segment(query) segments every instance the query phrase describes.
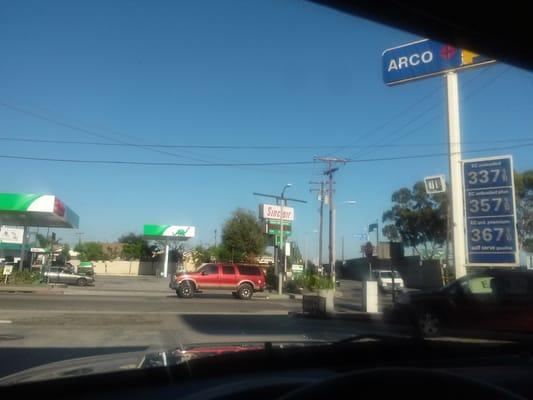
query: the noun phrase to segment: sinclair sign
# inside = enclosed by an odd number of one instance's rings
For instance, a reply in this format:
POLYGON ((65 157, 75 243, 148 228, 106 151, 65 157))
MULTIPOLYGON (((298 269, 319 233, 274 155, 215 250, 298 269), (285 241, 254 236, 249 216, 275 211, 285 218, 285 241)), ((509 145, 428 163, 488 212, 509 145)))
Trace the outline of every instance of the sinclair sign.
POLYGON ((294 221, 294 208, 283 206, 283 217, 281 214, 281 206, 277 205, 265 204, 261 204, 259 207, 259 215, 261 219, 270 220, 275 220, 294 221))

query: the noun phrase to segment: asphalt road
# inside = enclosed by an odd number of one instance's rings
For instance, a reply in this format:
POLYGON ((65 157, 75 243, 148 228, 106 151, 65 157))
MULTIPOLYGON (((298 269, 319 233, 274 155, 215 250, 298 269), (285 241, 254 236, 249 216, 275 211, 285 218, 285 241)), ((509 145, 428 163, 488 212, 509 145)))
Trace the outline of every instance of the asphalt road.
MULTIPOLYGON (((57 295, 29 294, 0 294, 0 359, 4 360, 0 365, 0 377, 18 371, 45 363, 90 355, 138 350, 147 351, 176 348, 182 344, 256 341, 317 340, 333 340, 356 334, 389 333, 391 328, 375 323, 333 320, 306 319, 289 316, 289 311, 301 311, 301 302, 294 300, 270 300, 263 297, 245 301, 237 300, 225 293, 202 293, 191 299, 180 299, 167 289, 156 296, 151 292, 149 296, 139 292, 134 296, 57 295)), ((351 300, 343 296, 345 303, 351 300)))

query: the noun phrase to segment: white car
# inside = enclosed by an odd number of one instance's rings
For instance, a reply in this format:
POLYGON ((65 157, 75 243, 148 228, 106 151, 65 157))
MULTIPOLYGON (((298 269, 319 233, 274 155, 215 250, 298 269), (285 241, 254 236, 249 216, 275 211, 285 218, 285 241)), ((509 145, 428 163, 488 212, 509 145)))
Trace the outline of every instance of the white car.
POLYGON ((394 286, 395 290, 403 290, 404 286, 404 282, 400 275, 397 271, 385 270, 373 270, 372 273, 372 278, 378 282, 379 289, 385 292, 393 290, 393 275, 394 277, 394 286))

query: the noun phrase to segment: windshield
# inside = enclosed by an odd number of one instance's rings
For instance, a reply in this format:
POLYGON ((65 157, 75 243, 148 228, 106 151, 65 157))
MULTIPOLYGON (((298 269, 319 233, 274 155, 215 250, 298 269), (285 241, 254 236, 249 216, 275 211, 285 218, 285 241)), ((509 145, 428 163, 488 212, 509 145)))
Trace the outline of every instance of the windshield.
POLYGON ((0 377, 60 360, 126 352, 145 353, 194 346, 197 354, 221 352, 247 342, 327 343, 362 333, 444 335, 442 329, 488 331, 531 330, 528 308, 533 295, 530 271, 533 261, 533 100, 532 73, 481 54, 356 17, 307 1, 226 2, 210 1, 123 1, 101 2, 20 0, 3 4, 0 22, 2 57, 0 64, 0 155, 4 168, 0 198, 0 359, 0 377), (487 278, 466 279, 460 307, 431 296, 460 277, 486 272, 487 278), (420 310, 440 309, 433 331, 422 332, 420 310), (380 323, 351 324, 349 317, 380 323))
POLYGON ((394 271, 395 272, 388 271, 384 271, 380 272, 380 278, 392 279, 394 275, 394 278, 401 278, 400 274, 398 272, 394 271))

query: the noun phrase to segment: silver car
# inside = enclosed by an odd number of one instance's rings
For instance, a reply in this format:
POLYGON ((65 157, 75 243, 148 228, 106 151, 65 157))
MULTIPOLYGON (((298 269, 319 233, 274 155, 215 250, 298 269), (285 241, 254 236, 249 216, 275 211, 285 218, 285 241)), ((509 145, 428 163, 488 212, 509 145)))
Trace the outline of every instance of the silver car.
POLYGON ((90 284, 94 284, 94 277, 81 274, 75 273, 73 269, 66 267, 51 267, 44 273, 45 281, 49 283, 55 283, 74 284, 80 286, 85 286, 90 284))

